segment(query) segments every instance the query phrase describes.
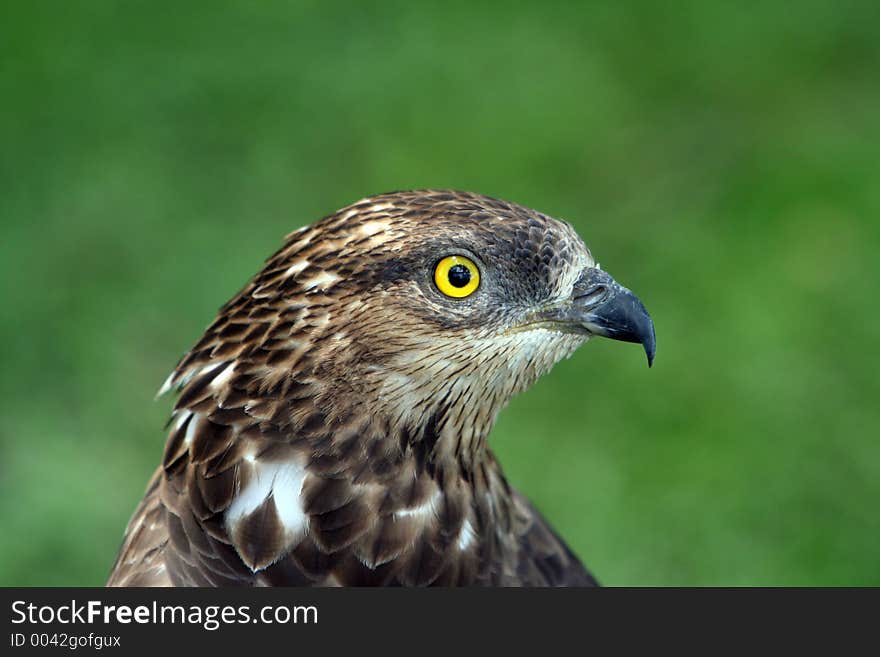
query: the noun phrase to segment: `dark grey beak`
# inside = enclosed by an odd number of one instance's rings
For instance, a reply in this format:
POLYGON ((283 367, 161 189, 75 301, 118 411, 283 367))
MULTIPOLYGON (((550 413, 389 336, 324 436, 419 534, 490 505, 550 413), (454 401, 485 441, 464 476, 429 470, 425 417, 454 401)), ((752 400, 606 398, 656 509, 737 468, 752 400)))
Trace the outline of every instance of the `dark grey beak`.
POLYGON ((609 275, 600 269, 589 268, 584 271, 574 287, 570 306, 567 310, 567 320, 593 334, 617 340, 642 344, 650 367, 654 358, 656 343, 653 323, 644 305, 630 290, 620 285, 609 275))

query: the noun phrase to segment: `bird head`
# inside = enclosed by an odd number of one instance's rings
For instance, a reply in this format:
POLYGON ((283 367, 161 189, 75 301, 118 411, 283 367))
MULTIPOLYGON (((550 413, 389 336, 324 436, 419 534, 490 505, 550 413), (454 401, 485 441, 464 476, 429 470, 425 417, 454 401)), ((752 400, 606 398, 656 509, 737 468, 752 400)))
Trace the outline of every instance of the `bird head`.
POLYGON ((224 365, 219 378, 265 396, 285 398, 289 403, 272 405, 273 418, 294 426, 312 421, 317 408, 324 423, 342 425, 352 413, 380 417, 399 432, 418 438, 430 429, 435 441, 444 434, 455 434, 454 444, 478 448, 504 404, 594 335, 642 344, 651 365, 656 344, 651 319, 638 298, 598 266, 589 250, 570 225, 524 207, 470 193, 439 191, 394 192, 364 199, 292 234, 251 283, 221 310, 221 315, 176 371, 176 384, 200 367, 224 365))

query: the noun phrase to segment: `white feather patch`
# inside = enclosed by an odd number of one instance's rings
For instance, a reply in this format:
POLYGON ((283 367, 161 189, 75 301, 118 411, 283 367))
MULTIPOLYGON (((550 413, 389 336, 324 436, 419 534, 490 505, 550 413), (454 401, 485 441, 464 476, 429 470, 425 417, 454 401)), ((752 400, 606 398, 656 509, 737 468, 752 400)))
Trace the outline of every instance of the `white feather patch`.
POLYGON ((458 536, 457 545, 459 550, 464 551, 473 543, 476 537, 476 534, 469 520, 465 519, 458 536))
POLYGON ((233 362, 227 365, 211 382, 210 387, 213 389, 219 389, 226 385, 231 379, 235 369, 235 363, 233 362))
POLYGON ((172 388, 174 380, 176 376, 176 372, 172 371, 163 383, 158 391, 156 395, 157 398, 167 393, 172 388))
POLYGON ((358 208, 351 208, 344 213, 342 214, 341 219, 344 221, 348 220, 348 219, 357 214, 358 214, 359 210, 358 208))
POLYGON ((358 228, 358 232, 363 236, 371 236, 384 231, 388 227, 388 222, 382 221, 367 221, 358 228))
POLYGON ((304 259, 296 262, 289 267, 285 273, 285 276, 290 276, 295 275, 307 268, 310 264, 309 260, 304 259))
POLYGON ((179 430, 183 425, 186 420, 192 415, 192 411, 185 409, 173 412, 174 418, 173 431, 179 430))
POLYGON ((193 379, 197 375, 209 373, 218 367, 223 364, 223 361, 202 366, 195 366, 181 373, 174 371, 169 375, 159 390, 156 396, 160 397, 169 391, 173 388, 179 390, 193 379))
POLYGON ((314 289, 325 290, 340 279, 334 272, 322 271, 308 280, 303 281, 303 286, 306 291, 314 289))
POLYGON ((184 444, 187 446, 191 445, 194 436, 198 425, 203 421, 204 417, 202 414, 197 413, 193 413, 192 418, 187 426, 186 432, 184 438, 184 444))
POLYGON ((415 518, 426 518, 434 512, 442 494, 439 490, 436 490, 429 500, 415 507, 404 509, 394 512, 393 516, 396 519, 412 517, 415 518))
POLYGON ((306 473, 304 466, 294 462, 274 463, 254 462, 254 474, 245 488, 241 490, 226 512, 225 522, 230 532, 237 523, 260 507, 271 494, 278 513, 278 517, 291 541, 303 535, 309 520, 299 499, 306 473))

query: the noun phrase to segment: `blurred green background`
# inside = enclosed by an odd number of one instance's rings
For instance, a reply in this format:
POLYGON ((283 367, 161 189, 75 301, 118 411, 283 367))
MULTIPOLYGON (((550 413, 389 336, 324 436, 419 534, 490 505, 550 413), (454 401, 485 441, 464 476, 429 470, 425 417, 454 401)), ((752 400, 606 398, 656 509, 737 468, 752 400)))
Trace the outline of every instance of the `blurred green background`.
POLYGON ((161 453, 170 400, 152 398, 174 363, 287 233, 369 193, 423 187, 467 189, 516 201, 573 222, 606 269, 640 295, 656 319, 659 356, 650 372, 637 346, 594 340, 505 410, 491 438, 512 482, 533 499, 604 583, 612 585, 880 585, 880 386, 877 381, 880 322, 880 6, 875 2, 645 2, 622 3, 297 3, 17 2, 0 8, 0 350, 0 585, 103 584, 127 522, 161 453))

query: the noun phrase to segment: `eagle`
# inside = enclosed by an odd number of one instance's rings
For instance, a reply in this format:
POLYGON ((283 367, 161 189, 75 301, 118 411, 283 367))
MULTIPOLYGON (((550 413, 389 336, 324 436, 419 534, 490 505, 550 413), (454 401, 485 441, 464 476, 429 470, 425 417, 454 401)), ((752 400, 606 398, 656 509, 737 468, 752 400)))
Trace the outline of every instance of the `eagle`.
POLYGON ((501 408, 594 335, 641 344, 651 365, 655 350, 654 324, 641 301, 602 269, 570 224, 519 205, 467 192, 422 189, 367 197, 291 234, 255 277, 224 306, 196 344, 180 361, 159 392, 178 391, 162 459, 126 529, 107 586, 586 586, 598 583, 528 499, 510 485, 486 440, 501 408))

